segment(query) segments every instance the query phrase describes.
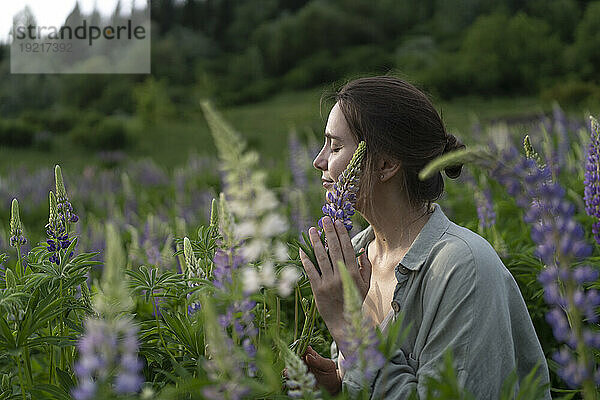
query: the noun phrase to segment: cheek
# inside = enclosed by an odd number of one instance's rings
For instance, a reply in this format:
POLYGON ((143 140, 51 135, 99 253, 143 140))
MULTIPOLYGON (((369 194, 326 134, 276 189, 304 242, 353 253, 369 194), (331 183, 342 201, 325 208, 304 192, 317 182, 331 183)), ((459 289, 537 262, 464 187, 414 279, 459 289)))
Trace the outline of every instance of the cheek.
POLYGON ((337 180, 337 179, 347 166, 351 159, 352 154, 342 154, 338 155, 332 155, 329 161, 328 168, 329 166, 329 172, 332 179, 337 180))

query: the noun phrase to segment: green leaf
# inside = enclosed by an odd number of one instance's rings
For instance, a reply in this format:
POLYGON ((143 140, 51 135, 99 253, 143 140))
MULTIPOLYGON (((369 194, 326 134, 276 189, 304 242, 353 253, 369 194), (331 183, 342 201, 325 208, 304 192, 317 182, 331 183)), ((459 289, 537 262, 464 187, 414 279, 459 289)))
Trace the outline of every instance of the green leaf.
POLYGON ((15 276, 13 272, 10 268, 7 268, 5 274, 6 288, 8 289, 12 289, 16 288, 16 280, 15 276))
POLYGON ((64 391, 68 393, 72 390, 71 389, 75 387, 75 384, 70 374, 57 367, 55 368, 56 372, 56 375, 61 386, 64 390, 64 391))
POLYGON ((0 336, 6 344, 6 346, 10 349, 16 349, 16 345, 14 336, 4 316, 0 315, 0 332, 1 336, 0 336))
POLYGON ((49 399, 47 398, 58 400, 70 400, 72 399, 68 392, 60 387, 54 385, 46 384, 37 384, 31 389, 31 393, 34 395, 33 398, 38 399, 49 399), (48 397, 49 394, 52 397, 48 397))
POLYGON ((379 348, 381 352, 386 359, 391 359, 395 353, 407 336, 410 329, 410 324, 402 329, 404 320, 403 314, 399 314, 394 321, 389 324, 385 334, 378 331, 380 342, 379 348))

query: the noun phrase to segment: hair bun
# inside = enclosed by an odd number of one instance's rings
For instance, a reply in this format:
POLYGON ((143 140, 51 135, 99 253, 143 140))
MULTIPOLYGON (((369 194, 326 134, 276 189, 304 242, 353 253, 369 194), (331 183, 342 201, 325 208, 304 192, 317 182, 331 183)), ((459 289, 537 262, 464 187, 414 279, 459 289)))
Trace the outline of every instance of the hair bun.
MULTIPOLYGON (((466 148, 466 146, 461 142, 452 134, 446 134, 446 144, 443 151, 443 154, 453 151, 466 148)), ((458 178, 460 176, 463 164, 462 163, 455 165, 449 166, 444 169, 445 173, 449 178, 454 179, 458 178)))

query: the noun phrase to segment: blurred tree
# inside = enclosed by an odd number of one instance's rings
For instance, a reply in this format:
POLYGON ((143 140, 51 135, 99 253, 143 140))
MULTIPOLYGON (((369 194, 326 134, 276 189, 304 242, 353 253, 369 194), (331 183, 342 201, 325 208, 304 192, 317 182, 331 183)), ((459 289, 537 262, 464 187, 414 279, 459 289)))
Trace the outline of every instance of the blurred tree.
POLYGON ((154 0, 150 2, 151 6, 151 16, 153 20, 157 22, 159 31, 162 34, 168 32, 172 26, 178 22, 176 19, 176 4, 175 0, 154 0))
POLYGON ((200 4, 195 0, 185 0, 183 5, 182 12, 181 24, 185 27, 190 28, 194 30, 200 30, 202 27, 202 20, 201 16, 202 8, 200 4))
POLYGON ((148 125, 155 123, 160 120, 172 117, 175 110, 168 95, 165 81, 156 81, 153 77, 149 77, 142 83, 137 85, 134 90, 134 97, 136 105, 136 113, 139 119, 144 123, 148 125))
POLYGON ((232 21, 227 30, 227 41, 233 51, 242 52, 249 47, 248 41, 256 27, 267 21, 276 17, 280 11, 278 1, 276 0, 244 0, 238 2, 234 8, 232 21))
POLYGON ((348 12, 332 3, 316 0, 301 8, 295 15, 283 14, 273 21, 262 25, 254 32, 252 40, 258 47, 262 53, 267 73, 273 76, 279 76, 292 68, 301 60, 321 50, 328 50, 334 58, 345 46, 373 43, 384 44, 385 37, 377 25, 372 24, 363 16, 348 12))
POLYGON ((467 31, 466 36, 460 51, 460 61, 463 65, 464 71, 471 79, 473 86, 472 91, 484 93, 505 93, 537 90, 542 77, 552 76, 562 67, 556 62, 560 54, 560 42, 556 34, 551 34, 549 26, 543 21, 526 15, 521 12, 511 18, 503 13, 497 13, 487 16, 479 17, 467 31))
POLYGON ((573 41, 575 30, 581 15, 581 10, 579 5, 576 0, 532 0, 526 3, 526 8, 527 14, 545 21, 552 27, 553 31, 558 33, 562 41, 569 43, 573 41))
POLYGON ((442 41, 450 39, 464 31, 464 29, 471 25, 477 16, 490 13, 495 9, 499 8, 506 4, 506 0, 501 1, 493 0, 465 0, 461 1, 451 0, 434 0, 432 8, 433 10, 433 15, 430 21, 429 26, 435 37, 442 41))
POLYGON ((600 84, 600 30, 599 26, 600 16, 600 1, 595 1, 588 4, 581 21, 577 27, 575 35, 575 42, 572 49, 569 50, 569 66, 579 72, 581 78, 585 80, 590 80, 600 84))

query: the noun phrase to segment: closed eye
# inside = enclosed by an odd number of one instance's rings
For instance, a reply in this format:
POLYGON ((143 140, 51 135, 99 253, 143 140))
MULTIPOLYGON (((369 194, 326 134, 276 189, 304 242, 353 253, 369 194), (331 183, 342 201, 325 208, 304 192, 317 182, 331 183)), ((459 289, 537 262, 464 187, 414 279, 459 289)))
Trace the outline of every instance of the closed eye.
POLYGON ((339 148, 332 149, 332 152, 335 153, 339 152, 341 149, 341 147, 339 148))

